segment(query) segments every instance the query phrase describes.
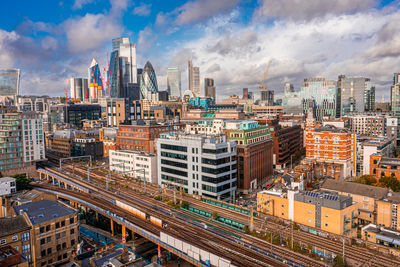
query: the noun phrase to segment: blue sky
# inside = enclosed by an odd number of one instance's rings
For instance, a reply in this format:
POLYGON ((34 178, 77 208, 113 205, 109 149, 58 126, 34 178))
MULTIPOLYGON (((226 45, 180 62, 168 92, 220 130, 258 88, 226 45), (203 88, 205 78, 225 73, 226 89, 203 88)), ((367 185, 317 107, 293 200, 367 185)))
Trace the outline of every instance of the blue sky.
POLYGON ((378 100, 383 94, 387 100, 390 94, 389 89, 393 73, 400 71, 400 38, 398 34, 400 27, 399 1, 351 0, 252 0, 135 1, 131 0, 54 0, 26 1, 5 1, 0 12, 0 68, 21 68, 21 94, 52 95, 63 95, 67 77, 87 77, 87 69, 93 57, 97 59, 102 69, 107 66, 107 53, 111 52, 111 38, 128 37, 137 44, 138 67, 142 67, 148 59, 156 69, 160 90, 166 90, 166 68, 178 66, 182 71, 182 90, 187 89, 187 60, 191 58, 200 69, 202 82, 206 77, 215 78, 218 100, 233 94, 240 94, 242 88, 247 87, 257 95, 257 84, 262 78, 268 62, 272 61, 267 84, 278 96, 282 94, 285 82, 292 82, 298 90, 304 78, 318 76, 336 80, 339 74, 370 77, 377 87, 378 100))

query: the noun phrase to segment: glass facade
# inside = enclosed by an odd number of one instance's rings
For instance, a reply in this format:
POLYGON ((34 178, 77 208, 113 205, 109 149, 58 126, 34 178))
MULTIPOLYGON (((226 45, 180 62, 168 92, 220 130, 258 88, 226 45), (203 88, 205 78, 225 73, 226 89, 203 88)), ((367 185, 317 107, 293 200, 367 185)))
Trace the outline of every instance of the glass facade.
POLYGON ((178 67, 174 68, 168 68, 167 71, 167 90, 170 96, 180 98, 181 96, 181 73, 178 67))
POLYGON ((95 83, 103 89, 103 83, 101 75, 100 68, 96 60, 93 57, 92 62, 88 70, 89 84, 95 83))
POLYGON ((143 99, 148 99, 149 93, 152 94, 158 92, 158 88, 156 75, 154 70, 150 62, 148 61, 147 61, 143 70, 143 72, 141 76, 140 87, 140 98, 143 99))
POLYGON ((301 89, 300 95, 302 102, 303 113, 307 113, 310 107, 312 108, 314 116, 316 120, 321 121, 324 116, 330 116, 337 117, 338 97, 338 92, 337 85, 336 81, 330 81, 323 78, 317 77, 319 78, 309 78, 304 80, 303 85, 301 89))
POLYGON ((84 78, 70 78, 68 81, 68 85, 70 93, 71 98, 74 99, 78 99, 82 101, 88 99, 89 97, 88 84, 88 80, 84 78))
POLYGON ((0 96, 7 96, 18 95, 19 93, 20 74, 20 70, 18 69, 6 69, 4 70, 0 70, 0 96))
POLYGON ((366 98, 368 96, 366 91, 370 89, 372 85, 370 79, 361 77, 359 78, 350 78, 343 76, 345 75, 340 75, 338 81, 338 89, 340 92, 340 115, 343 116, 351 112, 358 112, 360 113, 365 111, 367 107, 366 98))

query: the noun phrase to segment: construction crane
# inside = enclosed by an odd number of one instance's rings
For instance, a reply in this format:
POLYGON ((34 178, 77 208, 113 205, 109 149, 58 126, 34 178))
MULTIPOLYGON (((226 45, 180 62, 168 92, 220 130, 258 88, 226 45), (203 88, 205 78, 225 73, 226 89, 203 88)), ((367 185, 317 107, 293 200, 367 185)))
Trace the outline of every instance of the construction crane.
POLYGON ((268 63, 266 70, 264 74, 264 78, 262 82, 263 83, 259 82, 259 87, 261 91, 267 91, 267 87, 266 80, 268 73, 272 60, 271 59, 268 63))

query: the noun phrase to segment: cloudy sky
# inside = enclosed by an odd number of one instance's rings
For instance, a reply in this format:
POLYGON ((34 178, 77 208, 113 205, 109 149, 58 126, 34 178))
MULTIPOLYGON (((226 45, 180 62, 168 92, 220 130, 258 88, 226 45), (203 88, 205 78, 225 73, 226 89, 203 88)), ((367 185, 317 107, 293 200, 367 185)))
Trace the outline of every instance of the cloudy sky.
POLYGON ((142 67, 149 59, 156 70, 160 90, 166 90, 166 68, 179 66, 182 71, 182 89, 187 90, 187 60, 192 58, 195 66, 199 66, 203 88, 203 78, 210 77, 215 79, 218 99, 234 94, 240 94, 243 87, 247 87, 257 95, 257 87, 270 60, 271 64, 267 81, 268 88, 275 90, 276 95, 282 95, 284 82, 292 82, 298 90, 304 78, 320 76, 335 80, 339 74, 370 77, 377 87, 377 101, 384 95, 387 101, 393 73, 400 71, 400 1, 353 0, 194 0, 190 1, 172 0, 141 1, 127 0, 46 0, 36 1, 25 0, 3 2, 0 14, 0 68, 18 68, 22 69, 21 94, 41 95, 46 94, 53 96, 63 94, 67 77, 85 77, 93 56, 97 59, 102 69, 106 67, 111 47, 111 38, 128 37, 137 45, 138 66, 142 67))

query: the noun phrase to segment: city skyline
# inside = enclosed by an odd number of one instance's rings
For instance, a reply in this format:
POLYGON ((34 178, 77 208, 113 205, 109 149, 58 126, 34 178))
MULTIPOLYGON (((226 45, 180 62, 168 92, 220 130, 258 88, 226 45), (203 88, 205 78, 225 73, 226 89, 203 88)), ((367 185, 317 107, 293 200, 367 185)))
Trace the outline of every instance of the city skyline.
POLYGON ((257 84, 261 80, 268 62, 273 60, 267 81, 270 89, 276 92, 277 98, 282 96, 285 82, 292 82, 298 91, 304 78, 322 76, 329 80, 334 79, 341 74, 351 77, 369 77, 376 86, 376 97, 389 99, 392 76, 400 62, 398 58, 398 41, 390 34, 396 31, 400 15, 396 2, 346 1, 340 6, 330 5, 323 2, 304 4, 300 10, 292 10, 289 0, 280 5, 271 0, 259 1, 194 1, 190 2, 176 1, 172 4, 155 1, 144 4, 121 0, 103 1, 77 1, 48 1, 39 12, 28 3, 21 8, 12 3, 6 3, 7 14, 16 14, 11 21, 5 15, 0 21, 0 50, 3 58, 1 68, 21 68, 21 94, 48 95, 63 95, 69 77, 84 77, 91 59, 95 56, 101 68, 108 65, 110 50, 109 42, 114 38, 129 37, 137 46, 137 66, 142 68, 147 60, 151 61, 157 75, 160 90, 167 90, 166 68, 179 67, 182 71, 182 93, 187 89, 187 60, 192 59, 201 70, 201 89, 205 77, 213 77, 218 85, 218 95, 222 98, 233 94, 240 95, 242 88, 247 87, 259 98, 257 84), (59 15, 50 19, 49 12, 55 12, 59 15), (204 4, 208 6, 207 12, 202 11, 204 4))

